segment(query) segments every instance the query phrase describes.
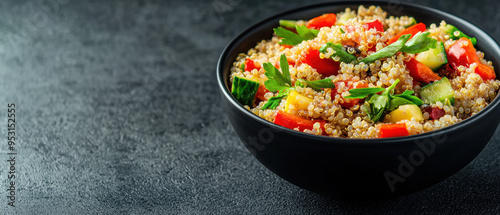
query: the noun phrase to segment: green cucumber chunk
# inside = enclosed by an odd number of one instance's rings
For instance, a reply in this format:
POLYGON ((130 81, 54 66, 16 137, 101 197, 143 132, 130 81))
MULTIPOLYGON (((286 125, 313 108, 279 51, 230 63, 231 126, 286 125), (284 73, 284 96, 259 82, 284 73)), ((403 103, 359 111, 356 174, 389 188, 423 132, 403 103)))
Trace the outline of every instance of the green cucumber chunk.
POLYGON ((232 94, 241 104, 246 105, 252 106, 258 89, 260 84, 259 82, 254 81, 241 77, 235 76, 233 80, 231 92, 232 94))
POLYGON ((413 25, 417 24, 416 19, 413 17, 407 17, 410 19, 410 23, 404 26, 406 28, 413 26, 413 25))
POLYGON ((437 42, 437 44, 436 48, 427 50, 416 55, 415 59, 420 62, 424 64, 434 71, 435 72, 441 68, 443 66, 448 63, 446 51, 444 47, 444 46, 443 42, 437 42))
POLYGON ((425 86, 421 88, 420 92, 420 96, 422 100, 425 104, 431 104, 435 103, 439 101, 445 104, 447 103, 446 101, 447 99, 452 106, 455 100, 454 95, 454 91, 452 87, 450 82, 447 77, 443 77, 441 80, 425 86))
POLYGON ((297 21, 293 20, 279 20, 279 25, 286 28, 295 29, 296 24, 297 26, 297 21))
POLYGON ((341 14, 337 19, 336 24, 341 25, 345 25, 347 22, 349 20, 356 17, 356 15, 354 13, 350 12, 345 12, 341 14))
POLYGON ((459 39, 463 37, 465 37, 471 40, 472 44, 475 46, 477 42, 476 38, 474 37, 470 37, 459 30, 454 26, 450 24, 446 24, 445 29, 444 31, 449 35, 451 39, 455 40, 459 39))

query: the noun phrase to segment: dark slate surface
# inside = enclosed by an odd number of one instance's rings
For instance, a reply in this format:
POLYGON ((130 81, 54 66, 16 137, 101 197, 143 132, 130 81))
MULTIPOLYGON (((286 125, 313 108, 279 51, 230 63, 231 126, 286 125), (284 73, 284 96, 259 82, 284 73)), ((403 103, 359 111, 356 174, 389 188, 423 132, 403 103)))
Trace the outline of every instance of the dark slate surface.
MULTIPOLYGON (((194 1, 78 1, 70 0, 18 1, 0 1, 0 91, 1 121, 0 132, 3 141, 0 145, 1 159, 7 161, 6 124, 7 103, 16 103, 16 152, 16 208, 7 207, 7 180, 9 164, 4 161, 0 163, 1 190, 0 214, 82 214, 95 213, 114 214, 125 212, 137 214, 184 213, 287 213, 299 214, 340 213, 396 213, 500 213, 500 134, 495 136, 486 148, 471 164, 455 175, 435 186, 408 196, 378 201, 340 201, 303 190, 276 176, 255 160, 239 141, 222 109, 215 80, 215 67, 218 56, 226 44, 247 26, 275 13, 312 3, 303 1, 254 1, 228 0, 194 1)), ((427 0, 420 3, 460 16, 483 28, 496 39, 500 41, 500 13, 497 13, 500 3, 477 1, 435 1, 427 0)))

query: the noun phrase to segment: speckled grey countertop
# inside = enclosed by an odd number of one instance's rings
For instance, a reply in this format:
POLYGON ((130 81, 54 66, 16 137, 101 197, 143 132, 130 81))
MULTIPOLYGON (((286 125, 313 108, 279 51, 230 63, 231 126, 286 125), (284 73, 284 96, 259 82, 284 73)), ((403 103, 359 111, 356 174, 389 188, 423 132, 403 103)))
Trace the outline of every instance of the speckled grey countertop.
MULTIPOLYGON (((180 1, 83 1, 67 0, 21 1, 0 1, 0 93, 0 135, 2 140, 0 146, 0 182, 0 214, 87 214, 91 213, 114 214, 125 212, 134 214, 195 213, 291 214, 348 213, 452 213, 500 213, 500 132, 493 138, 484 150, 472 163, 452 177, 430 188, 407 196, 377 201, 342 201, 319 195, 299 188, 276 176, 259 163, 241 144, 224 113, 215 81, 215 67, 218 57, 227 43, 246 27, 275 13, 312 3, 301 1, 244 1, 240 0, 180 1), (15 102, 16 110, 15 208, 8 206, 9 160, 7 139, 7 106, 15 102)), ((500 15, 497 11, 500 3, 480 1, 425 1, 418 2, 457 15, 470 21, 485 30, 496 39, 500 41, 500 15)))

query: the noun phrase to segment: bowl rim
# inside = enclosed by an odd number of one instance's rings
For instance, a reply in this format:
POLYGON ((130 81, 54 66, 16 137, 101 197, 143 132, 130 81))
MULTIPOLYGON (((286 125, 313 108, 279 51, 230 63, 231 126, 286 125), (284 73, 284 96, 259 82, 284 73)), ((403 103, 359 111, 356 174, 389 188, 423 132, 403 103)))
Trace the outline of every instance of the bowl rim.
MULTIPOLYGON (((470 117, 455 124, 436 130, 402 137, 382 138, 365 139, 355 138, 345 138, 316 135, 293 130, 288 128, 277 125, 258 116, 245 108, 233 97, 224 80, 223 72, 224 62, 233 47, 240 42, 241 38, 248 34, 256 27, 264 24, 281 17, 302 11, 326 6, 343 5, 363 5, 390 6, 391 2, 383 1, 367 1, 363 0, 359 1, 345 1, 326 2, 307 5, 284 11, 268 17, 248 27, 231 40, 224 49, 218 60, 216 69, 217 75, 217 81, 223 96, 240 112, 277 132, 284 132, 293 135, 303 136, 308 139, 313 140, 306 144, 314 144, 326 142, 333 142, 338 144, 361 145, 369 145, 371 146, 380 144, 385 145, 397 144, 410 141, 416 141, 432 137, 446 135, 446 134, 477 123, 499 106, 500 100, 497 90, 497 95, 490 104, 478 113, 470 117)), ((396 2, 404 8, 409 8, 427 11, 433 14, 437 14, 441 17, 446 17, 460 23, 460 26, 464 26, 473 30, 476 36, 486 39, 480 42, 489 45, 493 49, 493 53, 497 52, 500 56, 500 48, 497 41, 482 29, 466 20, 452 14, 419 4, 418 3, 396 2)))

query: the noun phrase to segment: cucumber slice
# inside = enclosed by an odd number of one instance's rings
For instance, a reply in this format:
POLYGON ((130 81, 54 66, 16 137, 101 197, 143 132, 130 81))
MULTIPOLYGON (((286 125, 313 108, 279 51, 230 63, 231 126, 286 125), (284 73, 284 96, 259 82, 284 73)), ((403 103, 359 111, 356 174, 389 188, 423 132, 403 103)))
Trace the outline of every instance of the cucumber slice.
POLYGON ((297 26, 297 21, 293 20, 279 20, 279 24, 280 26, 292 29, 295 29, 296 24, 297 26))
POLYGON ((455 100, 454 95, 454 91, 447 77, 443 77, 441 80, 425 86, 421 88, 420 92, 420 96, 422 100, 425 104, 431 104, 435 103, 439 101, 446 104, 446 100, 448 100, 452 106, 455 100))
POLYGON ((233 80, 231 92, 232 94, 241 104, 246 105, 252 106, 255 98, 255 96, 259 87, 260 83, 241 77, 235 76, 233 80))
POLYGON ((463 37, 465 37, 471 40, 472 44, 475 46, 477 42, 475 37, 470 37, 459 30, 454 26, 450 24, 446 24, 444 31, 449 35, 451 39, 455 40, 459 39, 463 37))
POLYGON ((415 59, 420 62, 424 64, 434 71, 435 72, 441 68, 443 66, 448 63, 446 51, 443 42, 437 42, 437 44, 436 48, 427 50, 416 55, 415 59))
POLYGON ((336 24, 341 25, 345 25, 347 22, 349 20, 356 17, 356 15, 354 13, 350 12, 345 12, 341 14, 338 18, 336 22, 336 24))
POLYGON ((410 21, 411 22, 403 27, 407 28, 410 27, 416 24, 417 24, 417 23, 414 17, 409 17, 410 21))

